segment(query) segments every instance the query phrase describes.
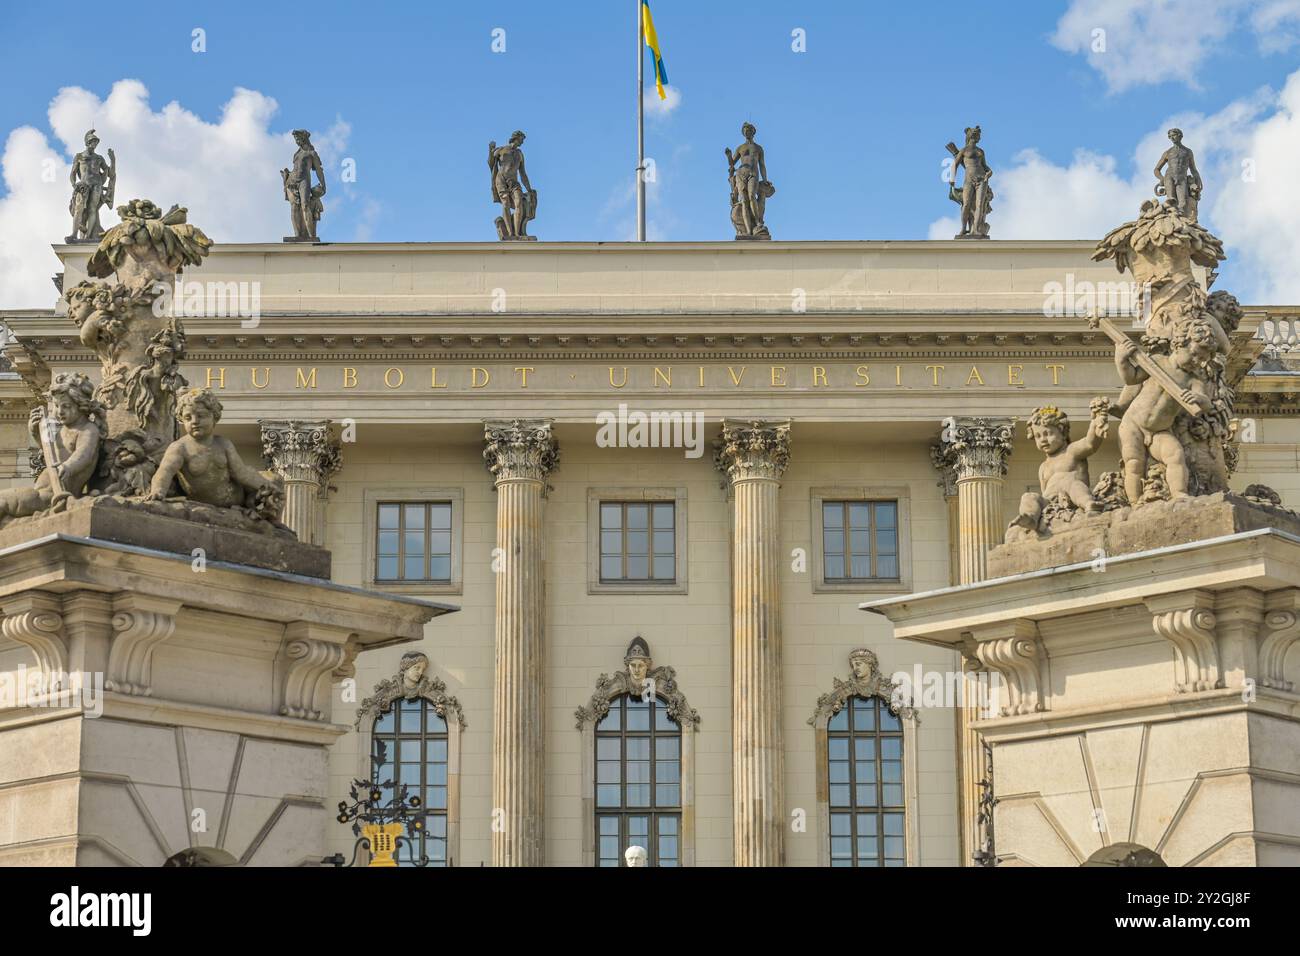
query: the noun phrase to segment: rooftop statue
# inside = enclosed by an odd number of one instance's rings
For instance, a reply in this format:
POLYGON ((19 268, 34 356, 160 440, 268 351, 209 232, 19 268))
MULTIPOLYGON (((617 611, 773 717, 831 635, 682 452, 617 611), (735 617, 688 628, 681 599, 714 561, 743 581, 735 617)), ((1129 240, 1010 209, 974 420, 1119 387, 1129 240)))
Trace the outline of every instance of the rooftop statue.
POLYGON ((1156 195, 1170 200, 1182 216, 1193 222, 1197 221, 1198 207, 1203 185, 1192 150, 1182 144, 1183 134, 1179 128, 1168 130, 1168 136, 1173 145, 1162 154, 1154 169, 1158 182, 1155 188, 1156 195))
POLYGON ((766 200, 775 194, 775 186, 768 180, 763 148, 753 140, 757 130, 753 124, 746 122, 740 128, 745 141, 733 152, 729 147, 725 150, 730 188, 731 220, 736 232, 735 239, 769 240, 771 236, 764 220, 766 200))
POLYGON ((107 150, 108 162, 95 151, 100 141, 93 129, 85 133, 85 150, 77 154, 73 162, 70 177, 73 193, 68 207, 72 218, 72 234, 66 237, 66 242, 97 242, 103 234, 98 212, 101 207, 111 207, 114 200, 116 177, 115 155, 112 149, 107 150))
POLYGON ((326 193, 326 184, 320 157, 310 141, 310 132, 299 128, 292 133, 298 148, 292 159, 291 167, 281 170, 285 197, 291 208, 291 225, 295 234, 284 241, 317 241, 317 227, 324 208, 321 199, 326 193), (313 171, 316 175, 317 185, 313 186, 311 181, 313 171))
POLYGON ((489 143, 488 161, 491 177, 492 201, 500 205, 503 213, 495 219, 498 238, 504 241, 535 240, 536 236, 527 235, 527 223, 536 217, 538 197, 529 180, 521 147, 526 137, 522 131, 515 130, 506 146, 498 147, 494 141, 489 143))
POLYGON ((986 220, 992 209, 993 193, 989 184, 992 174, 979 143, 981 138, 981 128, 977 126, 965 128, 965 144, 959 149, 951 141, 945 146, 952 156, 949 192, 949 198, 960 205, 960 233, 953 238, 960 239, 989 239, 989 226, 986 220), (964 170, 964 179, 961 189, 957 188, 957 174, 959 169, 964 170))

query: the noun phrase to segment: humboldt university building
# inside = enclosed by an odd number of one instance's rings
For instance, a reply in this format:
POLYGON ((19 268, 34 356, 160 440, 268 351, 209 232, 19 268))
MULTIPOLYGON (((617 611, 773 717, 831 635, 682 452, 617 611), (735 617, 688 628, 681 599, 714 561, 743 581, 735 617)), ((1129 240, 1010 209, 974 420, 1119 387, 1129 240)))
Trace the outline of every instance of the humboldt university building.
MULTIPOLYGON (((1160 553, 1142 581, 1180 574, 1192 618, 1158 599, 1115 596, 1128 571, 1075 565, 1068 586, 1041 572, 1016 578, 1016 602, 1077 591, 1087 606, 1044 611, 1039 629, 997 617, 1013 598, 987 566, 1043 459, 1024 429, 1032 409, 1059 407, 1083 434, 1093 397, 1117 393, 1115 344, 1085 318, 1125 278, 1092 257, 1095 241, 223 243, 179 279, 258 297, 257 311, 186 314, 184 377, 221 400, 221 429, 247 460, 284 479, 286 525, 332 554, 316 624, 287 624, 255 599, 301 579, 266 571, 239 613, 216 627, 180 596, 149 620, 169 622, 143 638, 139 607, 111 618, 146 661, 103 693, 101 727, 56 708, 0 708, 0 863, 156 866, 171 861, 297 866, 353 860, 352 782, 393 779, 419 800, 403 861, 441 865, 619 866, 640 846, 650 866, 839 866, 1082 865, 1141 854, 1169 865, 1298 863, 1300 837, 1262 820, 1268 800, 1290 802, 1300 777, 1294 746, 1263 768, 1230 755, 1203 773, 1180 768, 1179 722, 1215 719, 1253 734, 1300 713, 1295 629, 1273 630, 1258 697, 1238 693, 1226 649, 1207 684, 1181 681, 1188 661, 1241 620, 1285 621, 1277 533, 1231 538, 1232 548, 1259 547, 1257 602, 1207 576, 1246 564, 1236 551, 1197 571, 1176 547, 1160 553), (987 740, 1034 750, 1062 781, 1052 793, 990 757, 987 740), (934 602, 1002 594, 961 610, 973 624, 950 624, 939 612, 894 630, 914 594, 934 602), (391 608, 425 608, 423 631, 396 625, 391 608), (309 784, 291 792, 273 779, 298 761, 309 784), (265 681, 234 680, 237 666, 262 662, 265 681), (1088 615, 1088 628, 1051 627, 1066 612, 1088 615), (300 640, 305 627, 341 638, 300 640), (139 732, 108 739, 110 722, 139 732)), ((1232 486, 1265 485, 1298 502, 1297 306, 1246 305, 1234 342, 1238 447, 1232 486)), ((62 305, 5 313, 8 367, 0 382, 3 464, 11 485, 32 482, 28 413, 55 374, 100 371, 62 305)), ((129 575, 143 548, 105 549, 83 579, 64 578, 56 623, 42 624, 39 605, 4 599, 0 670, 14 672, 54 649, 74 661, 101 574, 129 575)), ((64 291, 85 278, 91 245, 56 245, 64 291)), ((1099 475, 1120 457, 1114 427, 1093 459, 1099 475)))

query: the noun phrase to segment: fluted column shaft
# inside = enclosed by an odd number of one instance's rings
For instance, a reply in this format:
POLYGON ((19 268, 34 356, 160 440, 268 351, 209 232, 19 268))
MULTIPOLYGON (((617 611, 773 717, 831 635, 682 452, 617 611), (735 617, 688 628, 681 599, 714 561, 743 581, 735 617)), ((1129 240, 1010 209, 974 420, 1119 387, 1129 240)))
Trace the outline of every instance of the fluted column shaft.
POLYGON ((781 627, 779 579, 782 564, 779 537, 779 481, 789 461, 789 423, 725 422, 715 460, 729 481, 733 502, 732 583, 733 626, 732 753, 734 863, 738 866, 780 866, 784 864, 784 766, 781 726, 781 627))
POLYGON ((341 466, 340 444, 330 436, 330 421, 261 420, 261 428, 264 458, 284 484, 284 508, 281 519, 304 542, 323 547, 325 540, 322 500, 328 487, 328 480, 341 466))
MULTIPOLYGON (((1003 541, 1005 530, 1002 518, 1002 490, 1012 446, 1012 421, 1004 419, 958 418, 945 423, 943 438, 933 455, 936 467, 951 469, 946 478, 954 479, 957 498, 957 555, 959 584, 971 584, 987 578, 987 552, 1003 541)), ((958 746, 959 775, 958 790, 963 865, 971 865, 982 841, 976 823, 979 805, 980 783, 985 767, 982 739, 971 725, 982 717, 976 692, 979 663, 963 655, 961 666, 965 676, 959 717, 958 746)))
POLYGON ((497 533, 493 564, 496 575, 495 656, 493 714, 492 779, 493 818, 492 861, 494 866, 543 866, 544 802, 544 622, 545 618, 543 512, 547 476, 556 465, 559 453, 548 421, 486 422, 484 455, 497 491, 497 533))

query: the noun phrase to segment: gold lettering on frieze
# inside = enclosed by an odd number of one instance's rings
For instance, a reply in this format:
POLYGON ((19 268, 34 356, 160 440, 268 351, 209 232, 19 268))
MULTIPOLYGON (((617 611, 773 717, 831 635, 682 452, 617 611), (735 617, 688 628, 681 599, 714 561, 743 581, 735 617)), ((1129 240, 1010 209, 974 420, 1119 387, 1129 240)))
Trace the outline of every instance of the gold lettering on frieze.
MULTIPOLYGON (((408 371, 414 374, 413 385, 426 374, 429 390, 541 390, 661 389, 665 392, 728 387, 754 392, 771 389, 946 388, 977 388, 1000 384, 1002 364, 970 365, 966 376, 945 380, 946 364, 895 363, 893 381, 873 374, 870 364, 770 365, 768 377, 748 378, 748 366, 698 365, 693 385, 674 373, 674 366, 607 366, 608 385, 599 382, 599 371, 584 364, 545 366, 383 366, 366 369, 367 388, 394 391, 404 388, 408 371)), ((345 366, 294 367, 277 369, 270 366, 249 366, 248 373, 252 390, 308 390, 338 388, 348 390, 361 389, 361 367, 345 366)), ((1041 372, 1026 374, 1040 365, 1005 364, 1007 386, 1015 388, 1062 386, 1067 367, 1066 363, 1042 363, 1041 372)), ((233 384, 227 381, 227 366, 194 368, 192 375, 211 389, 226 390, 233 384)))

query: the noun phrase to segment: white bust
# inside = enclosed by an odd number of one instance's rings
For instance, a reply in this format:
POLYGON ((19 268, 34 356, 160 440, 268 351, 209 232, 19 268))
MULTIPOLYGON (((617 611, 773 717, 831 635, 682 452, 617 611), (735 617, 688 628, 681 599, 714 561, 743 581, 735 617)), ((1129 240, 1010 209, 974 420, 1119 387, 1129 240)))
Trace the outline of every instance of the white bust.
POLYGON ((647 860, 648 856, 647 851, 644 847, 633 845, 626 850, 624 855, 626 866, 630 868, 642 868, 647 867, 647 860))

